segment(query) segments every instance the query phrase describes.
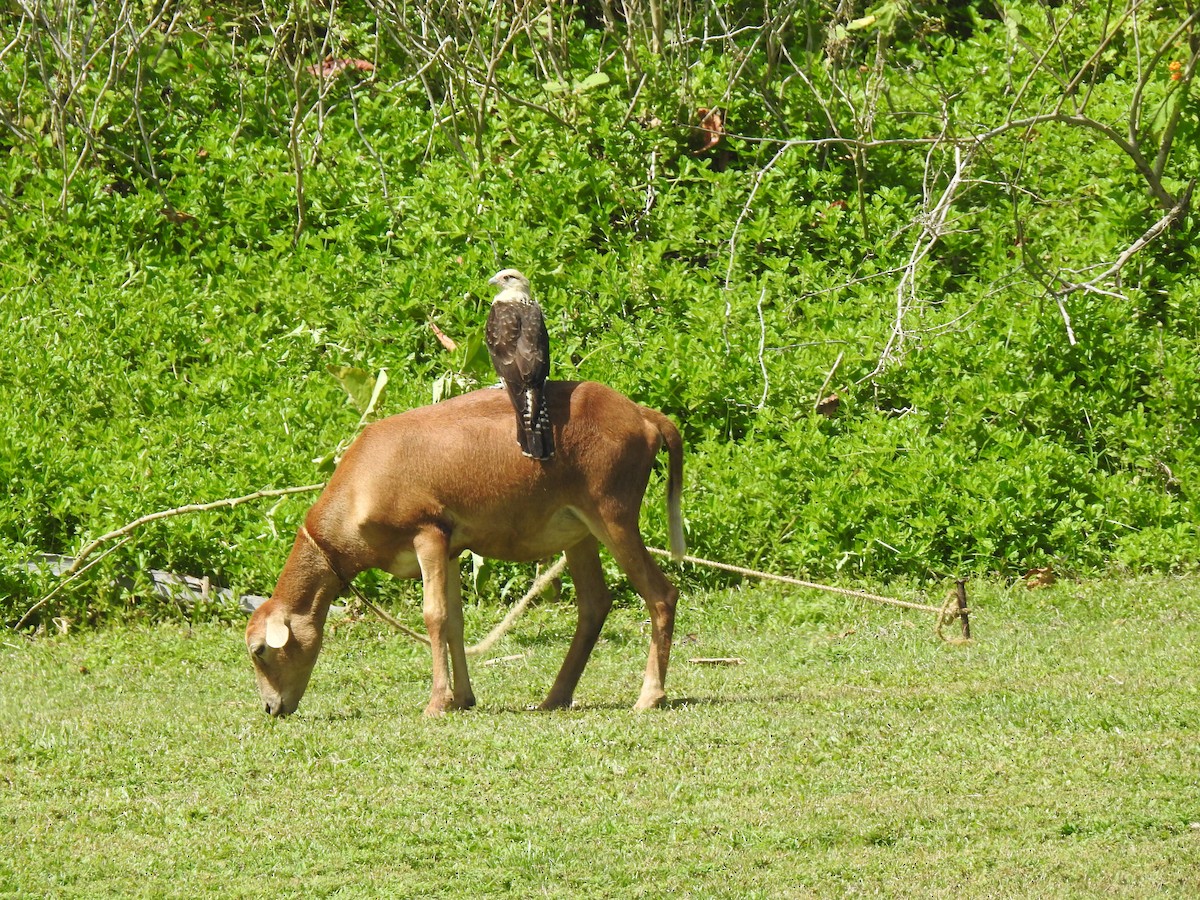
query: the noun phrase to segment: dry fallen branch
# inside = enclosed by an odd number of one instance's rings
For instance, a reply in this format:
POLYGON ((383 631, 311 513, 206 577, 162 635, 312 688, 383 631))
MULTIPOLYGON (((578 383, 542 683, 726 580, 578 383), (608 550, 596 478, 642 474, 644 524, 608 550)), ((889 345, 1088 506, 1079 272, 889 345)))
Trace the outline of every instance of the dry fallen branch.
POLYGON ((17 623, 14 630, 20 630, 37 610, 41 608, 70 581, 83 571, 83 562, 98 548, 109 541, 127 536, 143 525, 162 519, 186 514, 234 507, 258 499, 316 491, 324 487, 323 483, 298 487, 260 490, 243 496, 205 503, 187 505, 144 515, 115 530, 102 535, 83 547, 70 567, 64 572, 62 581, 50 592, 38 600, 17 623))
MULTIPOLYGON (((564 553, 553 565, 538 575, 525 595, 514 605, 503 619, 481 641, 465 649, 468 656, 477 656, 485 654, 491 650, 524 612, 532 601, 548 587, 562 574, 566 567, 566 556, 564 553)), ((349 587, 352 593, 367 607, 392 628, 417 642, 429 646, 429 640, 427 636, 408 627, 370 600, 356 587, 350 582, 349 587)), ((510 660, 521 657, 505 657, 510 660)))
POLYGON ((519 653, 495 658, 482 662, 481 665, 489 667, 520 661, 526 659, 528 655, 527 653, 519 653))
POLYGON ((132 538, 126 537, 107 550, 87 565, 80 568, 74 567, 60 579, 59 583, 48 593, 38 600, 24 615, 14 627, 14 631, 19 631, 34 613, 41 608, 69 584, 81 576, 111 553, 125 545, 132 538))
MULTIPOLYGON (((137 528, 154 521, 190 513, 230 508, 258 499, 312 492, 324 488, 324 483, 296 487, 261 490, 238 497, 197 504, 189 504, 145 515, 97 538, 84 547, 53 590, 38 600, 25 614, 13 629, 19 631, 34 613, 41 608, 67 584, 91 566, 83 566, 83 562, 101 545, 118 538, 125 538, 95 561, 123 545, 137 528)), ((909 602, 856 590, 824 585, 685 555, 682 561, 731 572, 904 608, 938 613, 937 633, 941 636, 941 626, 961 616, 965 619, 965 600, 959 610, 952 610, 950 601, 941 607, 909 602)), ((534 599, 562 575, 568 561, 564 552, 555 563, 540 573, 524 596, 484 638, 466 650, 468 655, 477 656, 488 653, 508 631, 534 599)), ((350 591, 389 626, 418 642, 428 645, 428 637, 408 627, 369 599, 351 582, 347 582, 350 591)), ((696 658, 693 663, 713 665, 740 665, 745 661, 732 658, 696 658)), ((668 551, 647 547, 650 554, 669 556, 668 551)))
MULTIPOLYGON (((783 575, 774 574, 706 559, 685 555, 680 561, 704 566, 734 573, 840 595, 913 610, 944 613, 946 608, 906 601, 874 594, 864 591, 821 584, 783 575)), ((652 555, 669 556, 667 551, 656 548, 646 548, 652 555)), ((950 617, 951 622, 958 615, 955 611, 950 617)))
POLYGON ((128 534, 145 524, 153 521, 185 514, 225 508, 232 508, 253 500, 317 491, 324 487, 324 482, 305 486, 276 489, 265 489, 235 498, 230 498, 206 503, 186 505, 145 515, 134 520, 120 528, 100 536, 83 548, 66 574, 73 574, 85 559, 99 546, 108 541, 128 534))

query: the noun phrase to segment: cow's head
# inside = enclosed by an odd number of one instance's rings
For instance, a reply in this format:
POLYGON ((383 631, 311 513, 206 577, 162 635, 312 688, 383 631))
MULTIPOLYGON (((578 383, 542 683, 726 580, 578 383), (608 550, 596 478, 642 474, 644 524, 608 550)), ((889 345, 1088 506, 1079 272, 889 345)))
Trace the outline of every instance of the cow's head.
POLYGON ((295 711, 306 689, 322 643, 322 626, 310 615, 289 614, 276 599, 272 598, 258 608, 250 618, 245 635, 246 644, 255 669, 258 688, 268 714, 274 716, 285 716, 295 711))

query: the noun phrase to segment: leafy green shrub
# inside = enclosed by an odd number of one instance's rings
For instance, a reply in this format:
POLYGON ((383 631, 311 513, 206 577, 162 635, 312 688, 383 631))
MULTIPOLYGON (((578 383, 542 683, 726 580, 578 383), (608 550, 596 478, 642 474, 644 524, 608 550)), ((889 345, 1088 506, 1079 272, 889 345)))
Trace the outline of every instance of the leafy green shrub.
MULTIPOLYGON (((46 587, 23 564, 37 552, 73 553, 88 539, 153 510, 323 479, 320 464, 359 421, 326 366, 390 372, 382 413, 398 411, 490 377, 477 351, 493 271, 514 264, 528 272, 553 328, 554 377, 599 379, 674 417, 688 441, 685 517, 696 554, 810 577, 929 577, 1050 565, 1070 573, 1118 566, 1166 571, 1195 564, 1200 393, 1194 216, 1182 201, 1200 163, 1187 43, 1167 41, 1184 16, 1136 8, 1142 55, 1097 11, 1080 9, 1056 32, 1054 7, 1032 2, 920 11, 889 2, 867 9, 801 4, 786 21, 738 4, 685 10, 658 38, 650 21, 602 21, 569 4, 526 22, 517 9, 372 3, 337 3, 318 21, 302 4, 279 16, 194 8, 173 24, 121 31, 128 8, 96 12, 92 51, 108 27, 122 65, 71 70, 41 25, 25 17, 0 66, 0 349, 7 360, 0 423, 7 502, 0 506, 0 618, 14 622, 46 587), (724 113, 715 147, 697 149, 699 107, 724 113), (1096 280, 1175 203, 1176 214, 1115 272, 1096 280), (66 100, 49 88, 64 77, 79 83, 66 100), (1132 146, 1113 124, 1135 118, 1132 146), (430 324, 460 345, 448 353, 430 324)), ((155 524, 56 603, 77 618, 174 613, 106 587, 114 574, 153 566, 214 575, 244 590, 268 592, 308 500, 297 499, 155 524)), ((657 492, 643 521, 651 543, 664 544, 657 492)), ((689 568, 685 579, 725 578, 689 568)))

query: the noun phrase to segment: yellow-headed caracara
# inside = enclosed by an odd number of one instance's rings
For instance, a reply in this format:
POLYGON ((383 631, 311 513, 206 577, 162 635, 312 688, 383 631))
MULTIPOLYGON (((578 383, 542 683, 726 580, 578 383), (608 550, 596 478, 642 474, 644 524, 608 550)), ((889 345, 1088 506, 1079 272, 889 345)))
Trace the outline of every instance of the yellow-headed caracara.
POLYGON ((555 451, 549 415, 543 399, 543 386, 549 374, 549 340, 541 307, 531 297, 529 280, 517 269, 503 269, 488 281, 501 289, 492 302, 486 324, 486 344, 494 367, 508 392, 516 412, 518 442, 524 455, 543 460, 551 458, 555 451))

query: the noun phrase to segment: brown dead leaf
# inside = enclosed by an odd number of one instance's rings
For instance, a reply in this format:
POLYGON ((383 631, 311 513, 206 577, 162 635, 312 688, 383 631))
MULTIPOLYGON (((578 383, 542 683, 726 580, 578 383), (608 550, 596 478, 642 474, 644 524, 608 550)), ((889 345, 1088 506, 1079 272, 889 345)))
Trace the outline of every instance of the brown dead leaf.
POLYGON ((186 213, 169 207, 164 207, 158 211, 173 224, 181 224, 195 220, 195 216, 186 213))
POLYGON ((339 58, 327 57, 322 63, 308 66, 305 70, 314 77, 330 78, 348 69, 370 72, 376 71, 374 65, 367 60, 351 58, 339 58))
POLYGON ((818 402, 815 407, 815 411, 819 414, 828 418, 831 418, 835 416, 840 405, 840 398, 835 392, 826 397, 818 402))
POLYGON ((699 107, 696 112, 699 121, 698 130, 694 132, 691 141, 691 153, 698 154, 705 152, 716 146, 721 140, 725 133, 723 113, 719 108, 713 108, 699 107))
POLYGON ((1056 583, 1056 575, 1050 566, 1042 568, 1034 568, 1028 571, 1025 576, 1026 587, 1030 590, 1047 587, 1056 583))
POLYGON ((438 327, 435 322, 430 322, 429 326, 434 333, 438 340, 446 350, 453 352, 457 350, 457 344, 438 327))

